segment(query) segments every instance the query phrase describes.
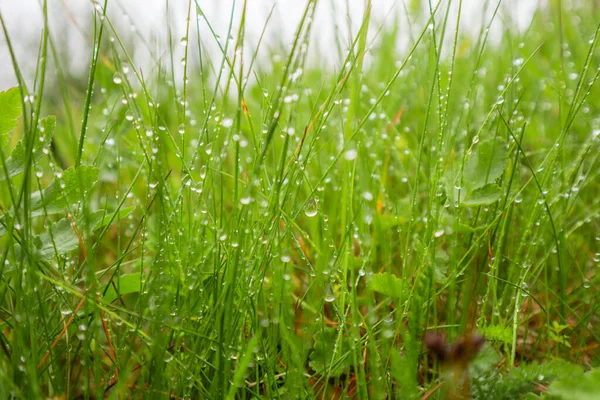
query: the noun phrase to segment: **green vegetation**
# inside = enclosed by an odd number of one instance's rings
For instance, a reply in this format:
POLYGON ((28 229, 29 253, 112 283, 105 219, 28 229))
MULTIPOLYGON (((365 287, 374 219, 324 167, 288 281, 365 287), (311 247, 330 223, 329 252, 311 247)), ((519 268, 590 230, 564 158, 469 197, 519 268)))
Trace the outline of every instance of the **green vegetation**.
MULTIPOLYGON (((368 11, 349 43, 339 43, 337 67, 319 66, 307 59, 316 1, 309 0, 290 47, 249 49, 245 43, 246 4, 237 4, 228 35, 197 38, 195 31, 211 23, 201 11, 202 2, 190 2, 186 37, 172 38, 169 53, 148 71, 133 64, 134 48, 105 14, 112 1, 97 4, 90 26, 89 80, 72 78, 45 17, 34 77, 22 77, 19 59, 11 59, 20 86, 0 92, 0 398, 363 398, 600 399, 600 304, 595 297, 600 286, 600 69, 600 9, 594 1, 551 1, 537 11, 529 29, 519 33, 491 1, 493 14, 478 34, 466 35, 460 12, 453 18, 445 1, 420 8, 414 0, 409 19, 375 21, 368 11), (506 28, 497 42, 488 37, 488 27, 502 17, 506 28), (397 36, 413 27, 407 48, 397 46, 397 36), (205 42, 219 43, 221 57, 205 52, 205 42), (181 44, 186 52, 181 64, 173 58, 181 44), (488 338, 482 347, 475 334, 488 338)), ((3 30, 9 48, 17 33, 3 30)))

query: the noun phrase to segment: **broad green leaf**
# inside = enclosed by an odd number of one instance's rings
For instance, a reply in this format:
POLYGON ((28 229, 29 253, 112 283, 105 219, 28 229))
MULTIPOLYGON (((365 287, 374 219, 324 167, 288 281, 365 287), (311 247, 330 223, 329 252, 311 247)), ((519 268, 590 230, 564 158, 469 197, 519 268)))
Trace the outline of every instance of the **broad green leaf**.
POLYGON ((406 295, 406 290, 405 285, 403 281, 392 274, 385 272, 387 273, 381 273, 375 274, 372 278, 370 282, 370 289, 374 291, 378 292, 396 299, 403 299, 406 295))
MULTIPOLYGON (((136 293, 139 292, 142 284, 141 276, 140 273, 133 273, 120 276, 117 281, 113 281, 108 287, 103 297, 103 300, 108 303, 112 302, 120 296, 132 293, 136 293), (115 285, 118 289, 118 295, 115 289, 115 285)), ((106 286, 103 287, 102 292, 106 289, 106 286)))
POLYGON ((90 225, 94 231, 101 228, 120 219, 122 219, 129 215, 136 207, 134 206, 129 207, 123 208, 118 211, 111 213, 104 210, 99 210, 93 213, 90 218, 90 225))
POLYGON ((376 214, 374 219, 378 222, 380 229, 384 230, 393 228, 393 227, 404 224, 409 220, 406 216, 401 215, 383 214, 376 214))
POLYGON ((418 388, 416 365, 400 355, 397 351, 393 351, 391 355, 391 366, 390 371, 392 376, 398 385, 403 399, 418 399, 420 394, 418 388))
POLYGON ((18 87, 15 87, 0 93, 0 136, 3 136, 14 129, 17 125, 17 121, 22 113, 20 94, 18 87))
POLYGON ((52 214, 62 213, 73 205, 81 200, 81 194, 89 192, 94 185, 98 181, 99 171, 97 168, 89 166, 81 166, 76 168, 72 167, 64 171, 61 177, 57 177, 42 193, 38 192, 32 194, 31 201, 32 216, 39 216, 45 213, 52 214))
POLYGON ((237 363, 233 380, 226 398, 226 400, 234 400, 236 392, 242 385, 243 380, 246 375, 248 368, 254 357, 256 347, 260 336, 256 335, 251 338, 249 342, 245 347, 244 353, 239 363, 237 363))
POLYGON ((469 365, 469 375, 475 378, 483 378, 490 373, 496 370, 498 364, 503 358, 491 347, 493 346, 484 345, 476 355, 469 365))
POLYGON ((337 377, 349 367, 350 361, 348 358, 348 346, 345 340, 341 339, 341 348, 336 348, 336 342, 337 334, 335 330, 331 329, 326 329, 315 334, 315 342, 313 350, 310 356, 310 360, 309 364, 312 369, 318 373, 329 372, 331 376, 337 377), (334 356, 334 349, 335 351, 335 359, 334 356))
MULTIPOLYGON (((20 140, 12 151, 11 155, 6 161, 7 171, 0 171, 0 181, 4 180, 8 177, 11 178, 23 172, 27 166, 27 150, 23 141, 24 140, 20 140)), ((40 123, 38 140, 34 143, 33 154, 31 162, 34 163, 40 160, 44 154, 44 150, 49 148, 55 129, 55 116, 50 116, 43 119, 40 123)))
POLYGON ((505 142, 499 138, 479 142, 477 149, 467 158, 463 172, 463 187, 471 192, 483 187, 489 183, 493 183, 502 176, 506 168, 507 154, 505 142))
POLYGON ((461 206, 472 207, 477 206, 488 205, 493 203, 499 200, 502 195, 502 189, 498 185, 494 184, 489 184, 468 194, 461 202, 461 206))
POLYGON ((46 232, 37 237, 36 240, 37 253, 39 257, 46 260, 50 260, 56 255, 62 255, 67 254, 79 247, 79 240, 70 222, 66 217, 51 226, 50 230, 52 234, 50 232, 46 232))
POLYGON ((600 369, 596 369, 586 373, 582 376, 564 376, 556 380, 550 385, 546 394, 551 399, 562 399, 566 400, 575 399, 600 400, 600 369))

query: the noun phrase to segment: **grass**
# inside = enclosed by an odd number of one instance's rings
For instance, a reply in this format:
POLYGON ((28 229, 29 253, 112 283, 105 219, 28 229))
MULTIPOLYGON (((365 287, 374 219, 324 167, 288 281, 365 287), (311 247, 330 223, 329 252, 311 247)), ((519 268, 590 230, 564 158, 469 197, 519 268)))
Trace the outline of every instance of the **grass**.
POLYGON ((168 24, 169 48, 149 71, 134 65, 135 48, 105 12, 118 4, 107 0, 96 4, 90 22, 89 77, 85 83, 74 79, 48 25, 46 1, 42 2, 44 25, 39 50, 28 55, 38 63, 34 77, 24 77, 11 46, 18 32, 6 31, 0 7, 0 19, 19 87, 0 94, 0 253, 0 397, 5 398, 483 398, 597 398, 600 327, 595 292, 600 283, 600 170, 599 7, 592 2, 552 1, 538 8, 529 28, 520 33, 494 1, 487 5, 492 14, 478 34, 467 35, 460 14, 449 13, 448 2, 409 5, 407 21, 372 19, 369 6, 349 42, 338 41, 340 58, 332 68, 314 64, 309 58, 317 1, 308 0, 292 43, 269 49, 263 41, 252 49, 245 38, 249 3, 239 2, 232 11, 227 37, 219 37, 199 2, 188 2, 185 37, 175 39, 168 24), (398 35, 409 21, 413 28, 407 48, 398 46, 398 35), (489 37, 489 27, 502 18, 505 26, 497 43, 489 37), (220 48, 220 58, 206 51, 208 42, 220 48), (185 48, 181 63, 175 58, 180 44, 185 48))

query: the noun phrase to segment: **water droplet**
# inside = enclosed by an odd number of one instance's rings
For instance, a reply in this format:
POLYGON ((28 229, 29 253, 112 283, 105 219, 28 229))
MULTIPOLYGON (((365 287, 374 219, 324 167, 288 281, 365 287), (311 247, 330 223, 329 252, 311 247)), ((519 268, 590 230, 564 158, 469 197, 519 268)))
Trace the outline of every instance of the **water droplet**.
POLYGON ((325 289, 325 293, 324 300, 329 303, 335 301, 335 296, 330 286, 328 284, 325 289))
POLYGON ((517 196, 516 198, 515 196, 514 203, 518 203, 517 204, 522 202, 523 201, 523 197, 521 195, 517 195, 517 196))
POLYGON ((357 156, 357 150, 355 149, 350 149, 345 152, 344 157, 346 160, 350 161, 354 160, 357 156))
POLYGON ((319 206, 318 205, 318 200, 317 198, 313 198, 308 201, 308 202, 305 207, 304 210, 305 215, 309 217, 313 217, 317 215, 319 206))
POLYGON ((444 229, 441 229, 439 230, 434 233, 434 237, 438 238, 442 236, 445 232, 444 229))
POLYGON ((243 205, 247 205, 250 204, 250 203, 252 199, 251 197, 244 197, 240 199, 240 203, 243 205))
POLYGON ((583 288, 588 289, 591 287, 590 281, 588 279, 584 279, 583 284, 583 288))

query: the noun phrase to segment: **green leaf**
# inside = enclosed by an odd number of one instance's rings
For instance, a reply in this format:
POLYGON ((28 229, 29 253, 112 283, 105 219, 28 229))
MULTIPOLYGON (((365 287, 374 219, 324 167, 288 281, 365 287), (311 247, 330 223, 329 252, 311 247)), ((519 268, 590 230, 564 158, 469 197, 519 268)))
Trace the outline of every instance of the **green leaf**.
POLYGON ((72 167, 64 171, 61 177, 57 177, 42 193, 38 192, 32 194, 31 201, 32 216, 39 216, 45 213, 52 214, 62 213, 67 210, 74 204, 81 200, 81 195, 90 191, 98 179, 99 171, 97 168, 89 166, 81 166, 76 168, 72 167))
MULTIPOLYGON (((0 174, 0 181, 4 180, 8 177, 11 178, 23 172, 28 165, 28 159, 27 150, 23 141, 24 140, 20 140, 12 151, 11 155, 6 161, 6 172, 2 171, 0 174)), ((50 116, 41 120, 39 128, 39 139, 34 143, 33 154, 31 162, 34 163, 40 160, 44 154, 44 150, 49 147, 55 130, 55 116, 50 116)))
POLYGON ((113 222, 115 222, 126 217, 137 207, 132 206, 130 207, 126 207, 112 213, 109 213, 105 210, 99 210, 93 213, 90 218, 90 225, 94 231, 95 230, 99 229, 113 222))
POLYGON ((600 369, 596 369, 586 373, 582 376, 564 376, 556 380, 549 386, 547 394, 551 399, 562 399, 566 400, 573 399, 600 400, 600 369))
POLYGON ((399 386, 400 392, 402 394, 401 398, 406 399, 419 399, 419 394, 417 378, 416 364, 401 356, 397 351, 393 351, 391 355, 391 366, 390 371, 392 376, 399 386))
POLYGON ((64 218, 51 226, 50 231, 41 234, 35 239, 37 250, 36 252, 41 259, 49 260, 56 256, 67 254, 79 247, 79 241, 75 232, 68 219, 64 218))
POLYGON ((498 185, 494 184, 489 184, 468 194, 461 202, 461 206, 472 207, 492 204, 500 199, 502 195, 502 189, 498 185))
POLYGON ((502 176, 506 168, 507 154, 506 147, 504 141, 499 138, 492 139, 480 142, 477 148, 468 158, 465 164, 463 172, 463 187, 472 192, 487 185, 489 183, 493 183, 502 176))
POLYGON ((330 376, 336 377, 342 374, 348 368, 350 363, 347 358, 348 352, 348 346, 342 338, 341 343, 341 348, 335 348, 337 334, 335 330, 331 329, 326 329, 315 334, 315 342, 313 350, 310 356, 309 366, 318 373, 322 373, 329 372, 330 376), (335 359, 334 356, 334 349, 335 351, 335 359))
POLYGON ((403 281, 392 274, 385 272, 387 273, 380 273, 376 274, 371 278, 370 285, 370 289, 374 291, 378 292, 396 299, 402 299, 407 296, 406 289, 405 285, 403 281))
POLYGON ((480 377, 484 378, 487 374, 497 372, 497 364, 502 361, 502 357, 490 346, 484 345, 482 349, 478 352, 476 356, 469 365, 469 374, 474 378, 478 378, 480 377))
POLYGON ((448 269, 449 257, 444 249, 439 249, 436 253, 434 258, 435 262, 434 265, 433 278, 436 283, 444 283, 447 281, 447 277, 446 273, 448 269))
POLYGON ((524 393, 535 390, 537 384, 547 385, 556 379, 566 377, 575 379, 580 377, 584 374, 579 366, 560 360, 551 360, 540 364, 535 361, 529 364, 522 363, 519 367, 511 369, 509 373, 499 379, 496 371, 491 371, 486 380, 481 382, 493 382, 493 385, 474 386, 474 398, 505 399, 516 399, 523 395, 524 393))
MULTIPOLYGON (((133 273, 120 276, 119 278, 109 285, 107 290, 102 299, 108 303, 111 303, 120 296, 132 293, 136 293, 140 291, 142 283, 141 274, 139 273, 133 273), (118 289, 118 295, 115 289, 115 285, 118 289)), ((106 286, 103 287, 102 292, 106 289, 106 286)))
POLYGON ((255 336, 250 339, 249 343, 245 346, 245 350, 243 356, 238 364, 236 365, 234 377, 226 398, 228 400, 234 400, 236 392, 241 386, 249 366, 254 356, 259 336, 255 336))
MULTIPOLYGON (((41 192, 36 192, 31 195, 31 211, 30 216, 34 217, 46 215, 61 214, 70 209, 71 206, 81 200, 80 194, 89 192, 98 179, 99 171, 97 168, 89 166, 81 166, 77 168, 70 168, 64 171, 61 177, 57 177, 48 187, 41 192), (81 181, 79 174, 81 174, 81 181)), ((1 225, 7 221, 6 217, 12 215, 12 210, 8 213, 0 216, 0 237, 7 232, 1 225)), ((101 217, 93 223, 97 224, 103 221, 101 217)))
POLYGON ((390 229, 399 225, 405 224, 408 220, 408 218, 402 215, 382 214, 375 214, 375 220, 378 221, 379 227, 383 230, 390 229))
POLYGON ((512 330, 508 327, 497 325, 492 325, 480 328, 480 333, 484 336, 489 340, 499 342, 506 344, 510 344, 512 341, 512 330))
POLYGON ((17 121, 22 113, 20 94, 18 87, 15 87, 0 93, 0 137, 11 131, 17 126, 17 121))

